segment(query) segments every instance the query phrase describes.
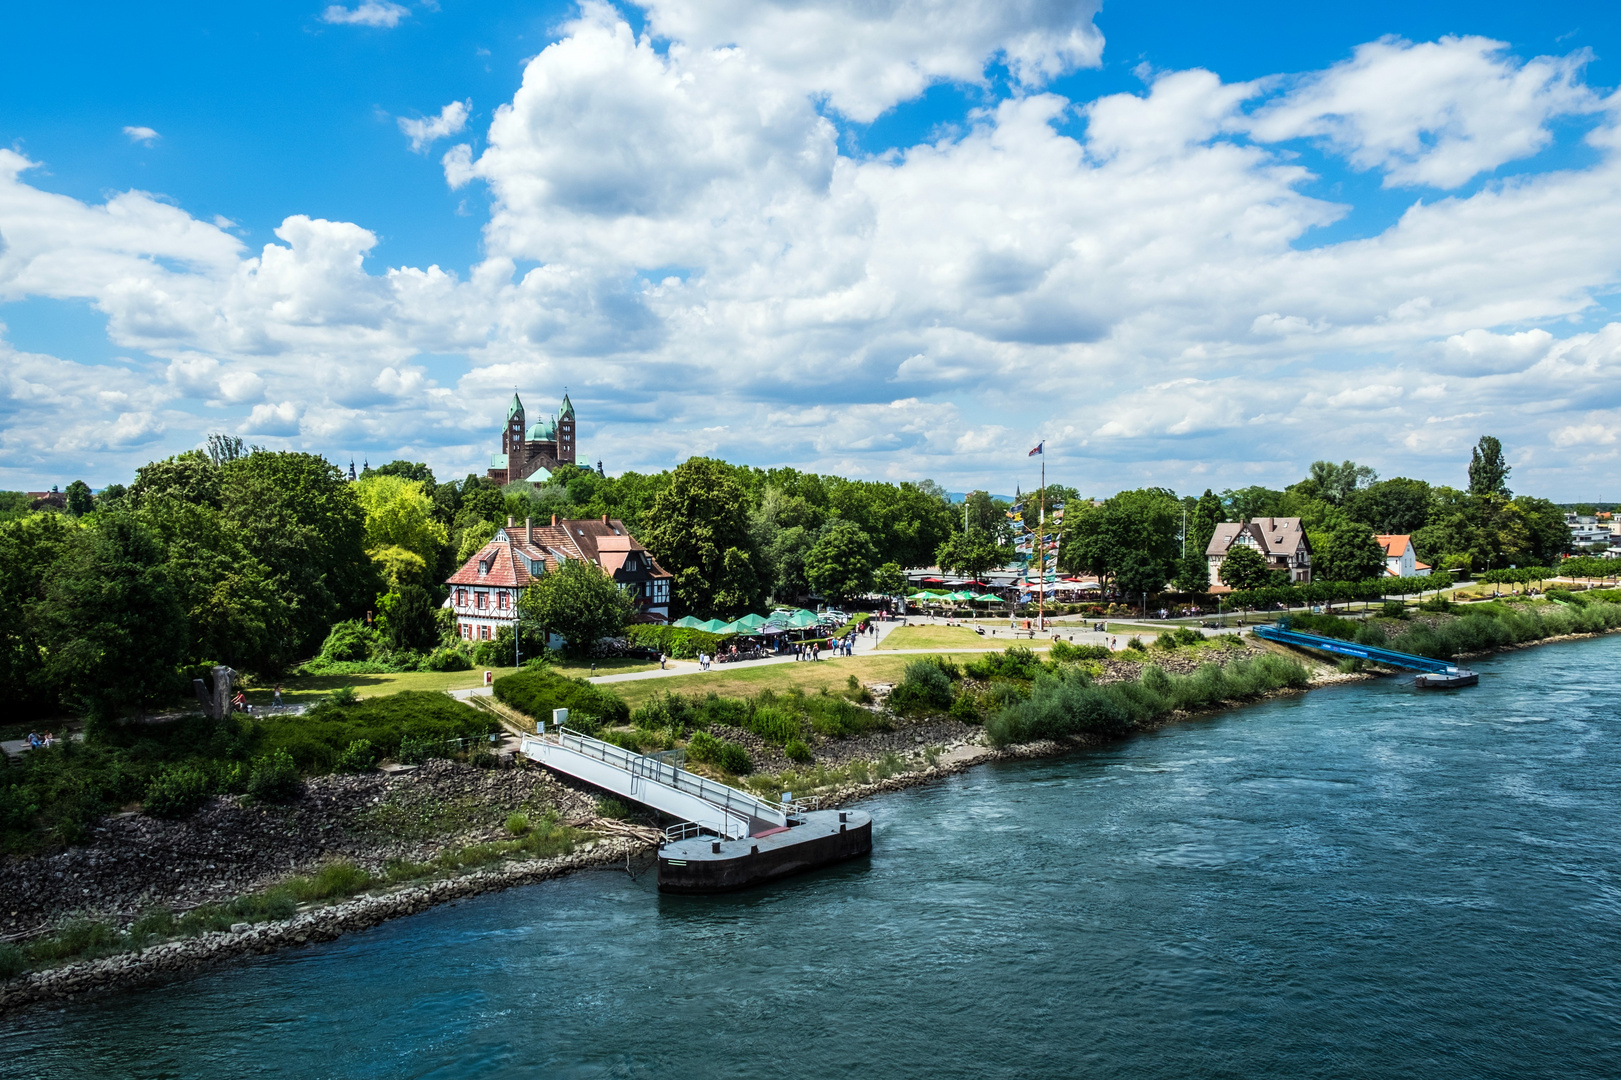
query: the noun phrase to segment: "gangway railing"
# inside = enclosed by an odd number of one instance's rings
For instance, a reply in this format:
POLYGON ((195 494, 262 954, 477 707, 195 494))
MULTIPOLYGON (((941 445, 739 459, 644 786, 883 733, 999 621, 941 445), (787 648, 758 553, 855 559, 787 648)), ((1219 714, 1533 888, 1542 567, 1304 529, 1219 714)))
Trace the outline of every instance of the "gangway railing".
POLYGON ((1358 658, 1392 666, 1427 672, 1454 674, 1460 670, 1457 665, 1445 660, 1430 658, 1328 637, 1291 630, 1286 627, 1263 626, 1255 627, 1254 634, 1266 640, 1358 658))
POLYGON ((789 822, 785 809, 738 790, 686 771, 667 758, 643 755, 564 727, 547 736, 529 735, 522 741, 524 754, 549 766, 693 823, 697 827, 731 838, 746 836, 759 829, 784 826, 789 822))

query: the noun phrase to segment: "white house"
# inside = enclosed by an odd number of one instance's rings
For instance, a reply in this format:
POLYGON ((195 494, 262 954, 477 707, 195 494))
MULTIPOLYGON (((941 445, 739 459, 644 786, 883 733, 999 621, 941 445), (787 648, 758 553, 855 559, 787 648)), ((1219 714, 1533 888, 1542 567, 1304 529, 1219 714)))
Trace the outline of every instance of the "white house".
POLYGON ((1249 523, 1226 522, 1218 524, 1206 552, 1211 586, 1222 586, 1219 575, 1221 563, 1232 546, 1238 544, 1252 547, 1263 555, 1272 569, 1288 571, 1291 584, 1308 583, 1311 579, 1311 552, 1309 542, 1298 518, 1268 518, 1255 518, 1249 523))
POLYGON ((1431 570, 1430 566, 1416 560, 1416 554, 1409 534, 1376 535, 1375 540, 1384 549, 1387 574, 1394 577, 1416 577, 1429 576, 1431 570))

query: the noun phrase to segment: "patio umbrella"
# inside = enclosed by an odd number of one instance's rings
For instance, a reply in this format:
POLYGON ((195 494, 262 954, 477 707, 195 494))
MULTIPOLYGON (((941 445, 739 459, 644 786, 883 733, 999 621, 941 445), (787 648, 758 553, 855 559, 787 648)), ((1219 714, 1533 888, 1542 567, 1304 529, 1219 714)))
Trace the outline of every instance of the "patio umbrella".
POLYGON ((997 603, 1003 602, 1003 598, 993 594, 985 593, 976 598, 980 601, 997 603))
POLYGON ((747 614, 736 620, 736 624, 741 627, 747 627, 750 629, 756 629, 765 624, 767 621, 766 617, 755 614, 747 614))
POLYGON ((678 628, 702 628, 704 624, 693 616, 687 615, 676 621, 673 625, 678 628))
POLYGON ((709 633, 721 633, 732 632, 723 629, 730 624, 725 623, 718 619, 712 619, 701 624, 698 628, 709 633))

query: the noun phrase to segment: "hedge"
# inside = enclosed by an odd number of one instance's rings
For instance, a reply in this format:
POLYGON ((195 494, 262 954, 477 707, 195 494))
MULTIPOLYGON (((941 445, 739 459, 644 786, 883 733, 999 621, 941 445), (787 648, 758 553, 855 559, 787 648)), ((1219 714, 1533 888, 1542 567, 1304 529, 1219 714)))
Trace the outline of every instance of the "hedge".
POLYGON ((493 685, 494 696, 503 703, 533 718, 550 720, 553 709, 566 708, 570 711, 569 726, 582 730, 594 730, 600 726, 613 726, 628 722, 630 711, 626 703, 612 692, 583 680, 566 677, 543 667, 536 667, 498 678, 493 685))
POLYGON ((627 627, 626 636, 632 646, 656 649, 671 657, 687 659, 695 658, 701 650, 712 657, 721 649, 739 636, 734 634, 719 635, 695 629, 665 625, 640 624, 627 627))

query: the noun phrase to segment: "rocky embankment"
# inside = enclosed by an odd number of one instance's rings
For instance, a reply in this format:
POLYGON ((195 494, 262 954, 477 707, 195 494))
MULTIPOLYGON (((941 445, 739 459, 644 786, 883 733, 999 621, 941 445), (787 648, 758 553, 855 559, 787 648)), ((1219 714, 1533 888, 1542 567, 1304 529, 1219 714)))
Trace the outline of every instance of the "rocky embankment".
POLYGON ((181 911, 262 889, 291 874, 308 872, 333 859, 347 859, 375 873, 390 859, 428 860, 447 847, 505 838, 503 823, 515 811, 537 817, 552 809, 566 822, 591 819, 597 792, 567 784, 541 768, 478 769, 446 761, 432 761, 409 773, 322 777, 308 781, 301 796, 290 804, 245 806, 236 798, 219 797, 186 819, 169 822, 130 811, 104 819, 89 831, 89 842, 54 854, 10 860, 0 865, 0 939, 40 933, 73 913, 124 924, 153 907, 181 911))
POLYGON ((586 868, 615 866, 647 848, 647 842, 630 838, 615 838, 588 844, 576 853, 551 859, 506 864, 452 878, 361 897, 300 913, 289 920, 237 926, 228 932, 217 932, 155 945, 141 950, 36 972, 0 986, 0 1012, 30 1004, 95 991, 134 988, 181 975, 225 961, 328 940, 399 917, 418 913, 441 903, 558 876, 586 868))

